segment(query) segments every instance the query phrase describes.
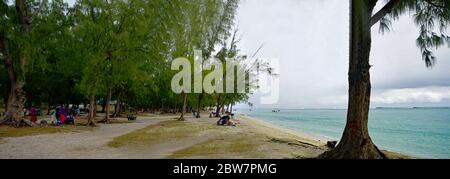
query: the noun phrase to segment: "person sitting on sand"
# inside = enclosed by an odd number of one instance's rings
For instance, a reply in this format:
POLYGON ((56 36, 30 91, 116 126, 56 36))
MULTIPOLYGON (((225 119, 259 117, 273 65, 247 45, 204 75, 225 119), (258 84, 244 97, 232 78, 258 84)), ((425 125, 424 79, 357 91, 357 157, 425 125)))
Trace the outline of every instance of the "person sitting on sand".
POLYGON ((74 125, 75 123, 75 119, 73 115, 70 115, 65 119, 64 124, 70 124, 74 125))
POLYGON ((237 126, 235 125, 237 124, 232 121, 231 120, 230 114, 228 112, 227 114, 219 119, 219 121, 217 121, 217 125, 222 126, 237 126))
POLYGON ((230 117, 227 115, 226 115, 222 117, 217 121, 217 125, 224 126, 229 123, 230 117))

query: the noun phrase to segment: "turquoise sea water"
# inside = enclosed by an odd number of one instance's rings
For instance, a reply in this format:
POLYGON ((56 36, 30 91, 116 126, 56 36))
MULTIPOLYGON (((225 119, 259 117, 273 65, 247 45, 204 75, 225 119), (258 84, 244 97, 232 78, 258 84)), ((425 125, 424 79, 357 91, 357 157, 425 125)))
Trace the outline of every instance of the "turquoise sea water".
MULTIPOLYGON (((373 109, 370 111, 369 124, 369 132, 376 145, 380 148, 401 153, 418 158, 427 158, 450 159, 450 108, 427 108, 425 109, 373 109)), ((283 110, 275 113, 268 109, 258 109, 250 111, 247 109, 239 109, 237 113, 242 114, 268 122, 278 126, 314 136, 319 136, 339 140, 345 127, 346 115, 346 110, 323 109, 301 110, 283 110)))

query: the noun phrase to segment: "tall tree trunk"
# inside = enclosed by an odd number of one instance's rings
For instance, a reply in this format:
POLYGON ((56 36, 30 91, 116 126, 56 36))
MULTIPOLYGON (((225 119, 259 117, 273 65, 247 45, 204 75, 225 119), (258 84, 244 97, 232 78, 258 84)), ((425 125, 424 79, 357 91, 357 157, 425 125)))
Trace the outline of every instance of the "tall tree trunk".
POLYGON ((110 123, 110 116, 109 118, 110 110, 110 104, 112 93, 112 83, 111 80, 108 86, 108 92, 106 100, 106 104, 105 117, 105 121, 106 123, 110 123))
POLYGON ((120 102, 121 104, 121 102, 119 98, 118 97, 115 107, 115 111, 114 115, 115 117, 120 116, 121 110, 120 102))
MULTIPOLYGON (((30 125, 30 122, 23 118, 23 110, 26 99, 25 94, 23 87, 25 85, 25 81, 18 77, 14 70, 12 58, 7 41, 6 34, 2 33, 0 35, 0 49, 4 57, 4 61, 5 67, 7 71, 10 84, 10 90, 8 98, 7 106, 7 110, 5 114, 1 120, 0 118, 0 124, 4 122, 9 121, 14 122, 18 126, 24 121, 30 125)), ((31 23, 27 13, 27 9, 26 4, 24 0, 16 0, 15 4, 18 20, 20 24, 21 30, 21 36, 25 37, 28 36, 29 31, 29 27, 31 23)), ((24 66, 27 60, 23 49, 19 49, 19 53, 20 67, 24 66)))
POLYGON ((114 106, 114 112, 113 116, 116 116, 117 114, 117 106, 119 105, 117 105, 119 101, 118 100, 117 98, 116 104, 114 106))
POLYGON ((94 101, 93 110, 94 108, 93 113, 93 115, 94 121, 97 116, 97 103, 98 105, 96 98, 95 100, 95 95, 94 97, 94 101))
POLYGON ((95 101, 95 95, 93 95, 90 97, 90 101, 89 110, 88 119, 87 126, 95 126, 95 109, 96 111, 95 104, 96 106, 95 101))
POLYGON ((179 117, 179 121, 185 121, 184 115, 185 115, 187 103, 187 95, 188 97, 187 93, 183 93, 183 99, 184 97, 183 104, 183 105, 180 118, 179 117))
POLYGON ((219 103, 217 103, 216 108, 216 112, 214 117, 220 117, 220 115, 221 107, 219 103))
POLYGON ((233 113, 233 103, 231 103, 230 106, 230 113, 233 113))
POLYGON ((196 118, 201 118, 201 115, 200 115, 202 108, 202 104, 201 104, 203 97, 204 94, 202 93, 200 93, 198 99, 197 107, 197 111, 196 118))
POLYGON ((223 102, 221 105, 221 114, 223 115, 225 112, 225 104, 223 102))
POLYGON ((114 109, 114 114, 113 116, 115 117, 120 116, 120 100, 122 95, 121 88, 119 87, 117 87, 117 98, 116 103, 114 109))
POLYGON ((384 154, 374 145, 369 135, 368 126, 368 119, 370 103, 371 88, 370 75, 369 71, 371 67, 369 63, 369 59, 371 47, 371 28, 370 19, 377 0, 351 0, 351 27, 349 77, 349 100, 347 118, 347 123, 342 137, 337 147, 331 151, 325 153, 320 156, 321 158, 346 159, 380 159, 385 158, 384 154))
POLYGON ((15 73, 11 54, 6 39, 5 34, 0 34, 0 48, 3 54, 5 67, 7 71, 10 84, 9 87, 10 87, 7 101, 5 114, 0 121, 2 123, 8 121, 14 122, 18 127, 23 119, 23 110, 25 102, 25 93, 23 90, 24 82, 20 80, 17 77, 15 73))

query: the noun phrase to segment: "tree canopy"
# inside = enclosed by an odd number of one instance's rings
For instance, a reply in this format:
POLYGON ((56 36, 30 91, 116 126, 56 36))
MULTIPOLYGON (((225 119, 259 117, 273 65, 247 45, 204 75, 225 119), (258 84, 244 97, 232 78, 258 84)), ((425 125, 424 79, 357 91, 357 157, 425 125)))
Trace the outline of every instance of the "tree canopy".
MULTIPOLYGON (((170 0, 133 0, 129 1, 77 0, 72 7, 61 0, 6 1, 2 0, 0 4, 0 20, 3 25, 0 28, 0 36, 3 42, 8 42, 8 49, 2 47, 0 59, 5 60, 7 55, 12 57, 14 74, 23 81, 27 106, 35 105, 40 106, 45 104, 49 107, 60 104, 83 104, 110 103, 114 100, 117 108, 129 107, 152 110, 179 111, 182 103, 182 96, 171 91, 170 82, 176 71, 169 70, 172 60, 178 57, 184 57, 193 60, 195 50, 202 50, 205 58, 217 56, 221 45, 231 37, 238 0, 170 0), (16 11, 19 6, 23 11, 16 11)), ((5 106, 10 96, 7 68, 0 70, 2 96, 5 106)), ((211 95, 206 95, 202 106, 215 106, 216 102, 211 95)), ((246 94, 225 100, 230 104, 247 99, 246 94)), ((191 94, 188 100, 188 106, 193 107, 197 99, 191 94)))

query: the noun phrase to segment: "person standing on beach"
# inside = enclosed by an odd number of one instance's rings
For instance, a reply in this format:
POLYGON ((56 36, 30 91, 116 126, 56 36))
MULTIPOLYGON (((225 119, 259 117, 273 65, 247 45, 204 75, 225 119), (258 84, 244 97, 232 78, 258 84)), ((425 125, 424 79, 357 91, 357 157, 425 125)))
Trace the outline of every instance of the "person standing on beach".
POLYGON ((30 108, 30 118, 31 122, 36 123, 37 119, 37 110, 34 106, 30 108))

